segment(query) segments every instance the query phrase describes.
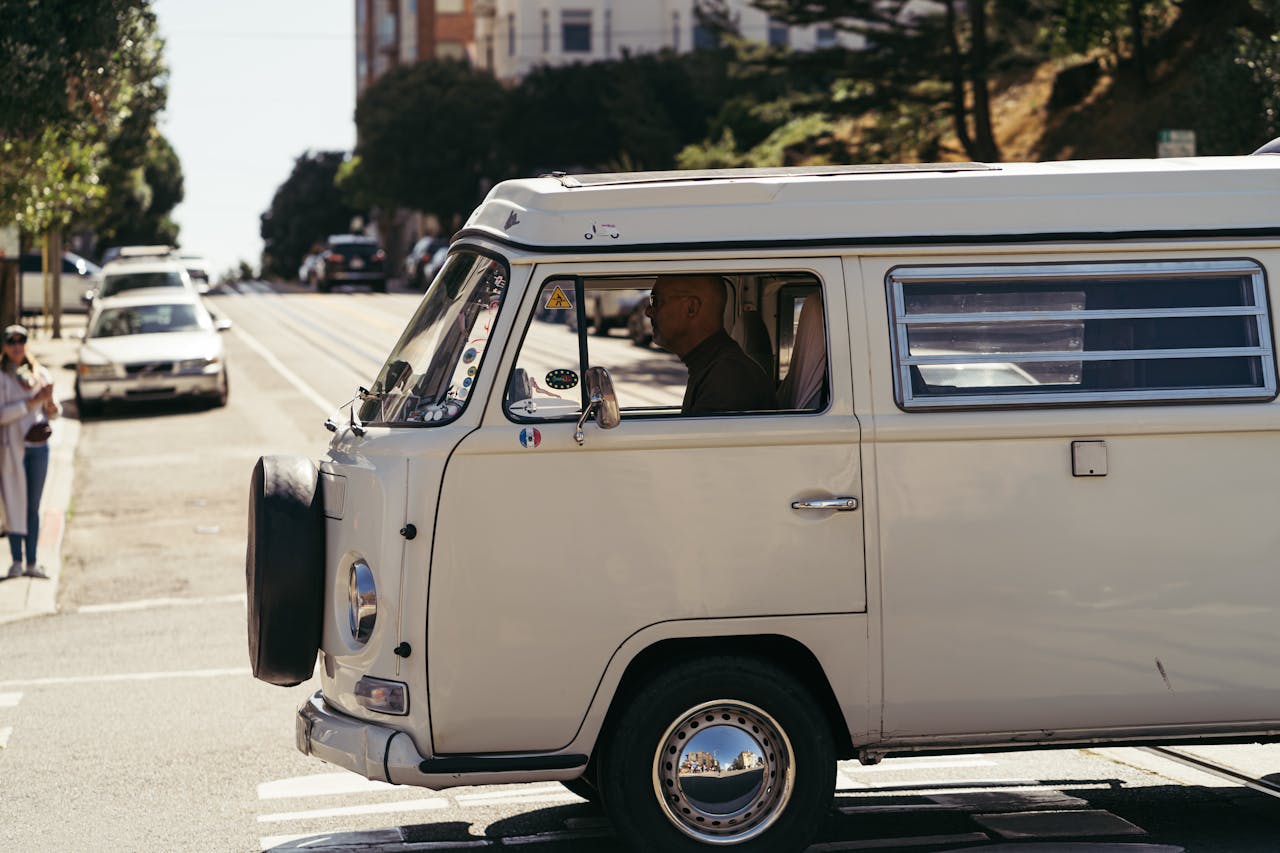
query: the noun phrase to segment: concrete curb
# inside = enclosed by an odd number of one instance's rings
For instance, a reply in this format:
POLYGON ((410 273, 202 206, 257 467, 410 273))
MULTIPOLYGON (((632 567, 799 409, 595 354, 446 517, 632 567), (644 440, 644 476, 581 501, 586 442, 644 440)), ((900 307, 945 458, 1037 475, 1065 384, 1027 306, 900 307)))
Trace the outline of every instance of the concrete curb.
MULTIPOLYGON (((54 376, 55 394, 64 407, 63 417, 54 422, 54 433, 50 440, 50 467, 41 505, 41 528, 39 544, 39 562, 50 576, 49 580, 24 577, 0 581, 0 624, 55 613, 58 584, 62 567, 62 546, 72 495, 75 457, 81 425, 74 410, 74 370, 63 366, 75 362, 79 341, 74 335, 81 327, 77 323, 61 339, 41 338, 39 332, 34 332, 30 347, 32 354, 54 376)), ((8 568, 7 543, 0 546, 1 566, 8 568)))

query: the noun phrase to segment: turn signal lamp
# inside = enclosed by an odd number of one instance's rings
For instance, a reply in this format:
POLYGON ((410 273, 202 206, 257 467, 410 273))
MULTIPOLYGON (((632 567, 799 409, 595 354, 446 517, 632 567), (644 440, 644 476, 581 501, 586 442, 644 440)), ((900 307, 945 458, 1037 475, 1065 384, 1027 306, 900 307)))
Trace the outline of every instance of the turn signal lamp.
POLYGON ((363 707, 377 712, 396 715, 407 715, 407 686, 403 683, 364 676, 355 685, 355 695, 359 704, 363 707))

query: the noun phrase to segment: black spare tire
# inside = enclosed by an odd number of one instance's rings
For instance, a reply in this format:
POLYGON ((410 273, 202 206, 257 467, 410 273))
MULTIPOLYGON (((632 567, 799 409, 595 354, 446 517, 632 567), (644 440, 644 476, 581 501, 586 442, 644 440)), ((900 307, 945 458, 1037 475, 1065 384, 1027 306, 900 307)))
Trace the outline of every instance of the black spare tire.
POLYGON ((311 678, 319 648, 324 597, 324 516, 318 473, 311 459, 296 456, 266 456, 259 459, 251 477, 246 564, 248 646, 254 677, 281 686, 294 686, 311 678))

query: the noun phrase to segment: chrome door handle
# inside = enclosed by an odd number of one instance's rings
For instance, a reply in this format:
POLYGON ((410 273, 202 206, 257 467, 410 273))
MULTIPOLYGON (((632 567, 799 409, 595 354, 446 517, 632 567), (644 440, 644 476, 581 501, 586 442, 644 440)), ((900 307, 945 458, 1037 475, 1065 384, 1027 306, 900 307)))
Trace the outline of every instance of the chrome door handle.
POLYGON ((858 498, 852 497, 837 497, 839 498, 794 501, 791 505, 792 509, 801 510, 838 511, 844 512, 857 510, 859 506, 858 498))

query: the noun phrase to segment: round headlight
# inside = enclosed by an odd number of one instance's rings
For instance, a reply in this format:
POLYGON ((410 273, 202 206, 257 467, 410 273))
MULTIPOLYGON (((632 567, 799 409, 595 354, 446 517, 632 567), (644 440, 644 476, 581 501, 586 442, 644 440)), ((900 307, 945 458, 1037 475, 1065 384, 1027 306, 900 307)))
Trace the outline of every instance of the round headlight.
POLYGON ((350 568, 348 583, 349 605, 349 626, 353 639, 360 645, 367 643, 373 631, 377 612, 376 592, 372 570, 362 558, 354 562, 350 568))

